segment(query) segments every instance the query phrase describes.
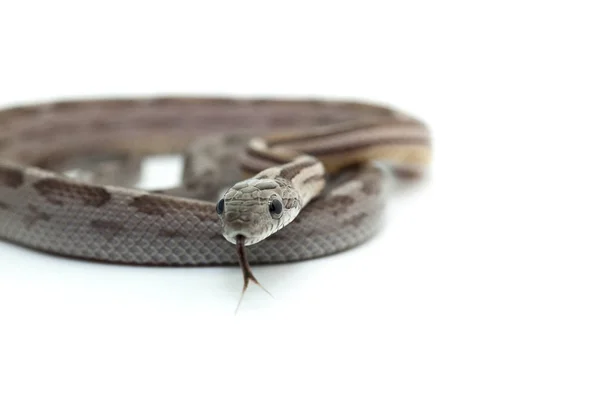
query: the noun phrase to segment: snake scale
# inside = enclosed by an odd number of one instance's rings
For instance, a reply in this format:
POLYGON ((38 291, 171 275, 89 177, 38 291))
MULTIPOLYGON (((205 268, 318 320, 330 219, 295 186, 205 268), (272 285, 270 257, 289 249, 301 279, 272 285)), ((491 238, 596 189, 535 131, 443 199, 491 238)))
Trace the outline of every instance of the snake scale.
POLYGON ((398 176, 419 176, 430 160, 430 134, 423 122, 404 113, 376 104, 338 100, 174 97, 63 100, 13 106, 0 111, 0 239, 53 254, 114 263, 153 265, 221 265, 238 263, 245 245, 249 245, 247 261, 255 263, 278 263, 320 257, 354 247, 375 234, 381 223, 384 200, 384 171, 372 161, 379 160, 391 166, 398 176), (185 154, 183 183, 170 189, 151 191, 134 187, 141 160, 156 154, 185 154), (82 171, 81 164, 93 164, 87 173, 69 174, 73 169, 82 171), (223 196, 222 187, 234 185, 223 196), (238 243, 237 253, 231 243, 238 243))

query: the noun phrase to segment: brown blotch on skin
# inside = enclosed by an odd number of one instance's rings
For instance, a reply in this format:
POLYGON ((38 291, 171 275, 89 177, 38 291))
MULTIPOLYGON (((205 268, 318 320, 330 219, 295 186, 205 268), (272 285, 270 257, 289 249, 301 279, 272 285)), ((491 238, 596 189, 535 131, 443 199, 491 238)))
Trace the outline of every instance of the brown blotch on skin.
POLYGON ((346 207, 351 205, 354 204, 355 200, 353 197, 349 196, 336 195, 336 196, 330 196, 327 202, 330 204, 333 204, 346 207))
POLYGON ((393 171, 395 177, 402 179, 411 180, 416 179, 422 177, 423 172, 419 170, 404 168, 399 168, 394 168, 393 171))
POLYGON ((226 97, 199 98, 195 97, 158 97, 153 99, 147 100, 148 104, 154 105, 159 107, 172 106, 184 106, 207 107, 215 106, 218 107, 228 107, 235 106, 240 104, 240 100, 226 97))
POLYGON ((86 105, 84 102, 78 101, 72 101, 66 100, 64 101, 60 101, 56 102, 51 105, 51 109, 54 111, 61 112, 67 111, 78 110, 82 108, 82 107, 86 105))
POLYGON ((159 230, 158 236, 162 237, 171 238, 181 237, 185 237, 185 235, 176 230, 172 229, 163 228, 159 230))
POLYGON ((37 107, 24 105, 26 106, 18 106, 4 110, 2 111, 1 115, 2 119, 10 120, 11 118, 29 117, 38 113, 41 110, 37 107))
POLYGON ((56 205, 64 205, 65 201, 77 201, 89 206, 100 207, 107 203, 111 198, 110 193, 105 189, 101 187, 86 186, 80 183, 70 182, 54 178, 48 178, 37 181, 33 185, 37 192, 45 198, 49 202, 56 205))
POLYGON ((6 210, 10 208, 9 205, 1 201, 0 202, 0 209, 6 210))
POLYGON ((0 185, 7 186, 12 188, 16 188, 22 185, 24 180, 24 176, 22 171, 17 168, 6 166, 0 166, 0 185))
POLYGON ((356 215, 355 215, 343 222, 342 226, 346 226, 350 225, 356 227, 358 227, 361 223, 361 222, 369 215, 363 212, 362 212, 356 215))
POLYGON ((32 205, 28 205, 29 214, 24 215, 23 220, 24 224, 27 229, 31 228, 36 222, 41 221, 49 221, 51 217, 46 213, 39 210, 36 206, 32 205))
POLYGON ((362 192, 369 196, 373 195, 377 195, 381 190, 381 183, 379 180, 373 179, 365 179, 362 183, 362 192))
POLYGON ((355 200, 353 197, 347 196, 333 196, 328 199, 328 204, 333 207, 332 215, 338 216, 341 211, 345 211, 345 209, 354 204, 355 200))
POLYGON ((148 215, 159 216, 163 216, 172 211, 176 211, 178 213, 185 211, 189 212, 190 216, 203 220, 208 220, 212 218, 218 220, 215 209, 213 204, 198 203, 174 199, 172 198, 148 194, 136 197, 131 201, 130 206, 134 207, 137 211, 148 215))
POLYGON ((159 107, 168 107, 181 105, 181 99, 177 98, 163 97, 155 97, 157 98, 152 98, 147 100, 146 103, 147 105, 159 107))
POLYGON ((158 235, 159 237, 163 237, 172 238, 177 236, 178 234, 179 233, 175 230, 168 229, 164 228, 159 230, 158 235))
POLYGON ((331 208, 334 216, 338 215, 340 211, 344 211, 348 207, 355 203, 355 199, 351 196, 339 195, 330 196, 322 200, 313 202, 311 207, 320 209, 331 208))
POLYGON ((104 99, 93 100, 87 101, 82 101, 81 104, 83 106, 101 109, 115 109, 122 110, 126 108, 130 108, 142 104, 138 99, 128 98, 112 99, 106 98, 104 99))
POLYGON ((138 212, 144 213, 149 215, 162 216, 166 213, 165 205, 165 201, 163 198, 157 197, 150 195, 142 195, 133 199, 130 205, 136 208, 138 212))
POLYGON ((124 226, 122 223, 113 221, 101 220, 93 220, 89 223, 91 227, 101 232, 102 235, 108 240, 114 237, 124 226))

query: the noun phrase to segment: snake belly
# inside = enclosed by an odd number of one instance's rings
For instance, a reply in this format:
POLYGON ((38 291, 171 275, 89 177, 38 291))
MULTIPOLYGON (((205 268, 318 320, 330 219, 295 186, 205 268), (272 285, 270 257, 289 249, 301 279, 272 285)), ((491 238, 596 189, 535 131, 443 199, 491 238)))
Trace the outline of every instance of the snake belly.
POLYGON ((190 266, 237 264, 237 257, 231 243, 223 237, 221 223, 215 211, 215 202, 193 198, 194 189, 217 185, 218 179, 208 173, 194 175, 195 165, 207 164, 215 154, 188 155, 185 162, 189 173, 180 186, 159 193, 125 186, 125 166, 121 165, 108 179, 84 180, 70 177, 63 172, 69 160, 121 156, 127 159, 139 159, 156 154, 184 154, 199 139, 219 138, 220 148, 240 138, 244 148, 243 154, 221 156, 218 171, 234 166, 250 175, 281 166, 291 177, 303 173, 302 167, 290 171, 287 165, 292 155, 307 154, 319 160, 325 169, 327 182, 322 192, 308 203, 289 225, 249 248, 248 260, 253 263, 278 263, 316 258, 352 248, 373 236, 381 225, 384 206, 384 172, 371 161, 383 161, 394 169, 397 176, 420 176, 430 160, 430 136, 427 127, 418 119, 387 107, 361 102, 320 100, 172 97, 150 98, 88 99, 40 103, 10 107, 0 111, 0 239, 27 247, 58 255, 114 263, 149 265, 190 266))

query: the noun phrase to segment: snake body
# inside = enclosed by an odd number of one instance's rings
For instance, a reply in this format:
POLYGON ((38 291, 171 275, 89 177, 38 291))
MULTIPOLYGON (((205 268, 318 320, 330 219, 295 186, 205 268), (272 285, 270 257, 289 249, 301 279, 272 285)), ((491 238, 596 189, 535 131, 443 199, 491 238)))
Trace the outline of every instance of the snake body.
POLYGON ((398 176, 420 175, 430 159, 430 139, 427 127, 416 118, 386 107, 367 103, 319 100, 243 99, 176 97, 60 101, 10 107, 0 111, 0 239, 58 255, 116 263, 155 265, 204 265, 237 264, 238 258, 229 241, 243 233, 249 246, 248 261, 255 263, 287 262, 324 256, 356 246, 375 234, 381 223, 385 194, 383 189, 384 171, 371 161, 380 160, 391 166, 398 176), (138 161, 152 154, 185 153, 184 179, 181 185, 167 190, 151 191, 128 187, 139 168, 138 161), (87 178, 70 176, 64 172, 75 162, 94 160, 107 161, 87 178), (223 198, 223 211, 217 213, 215 201, 223 198), (220 197, 223 184, 234 185, 220 197))

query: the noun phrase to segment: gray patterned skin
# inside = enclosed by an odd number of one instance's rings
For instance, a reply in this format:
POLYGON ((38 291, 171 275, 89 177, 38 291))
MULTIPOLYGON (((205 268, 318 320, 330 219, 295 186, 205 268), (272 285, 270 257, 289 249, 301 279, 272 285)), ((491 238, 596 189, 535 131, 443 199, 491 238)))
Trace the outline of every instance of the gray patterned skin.
MULTIPOLYGON (((97 100, 60 102, 10 108, 0 112, 0 239, 58 255, 116 263, 151 265, 186 266, 237 264, 235 249, 223 236, 221 221, 216 212, 214 202, 185 197, 186 181, 190 187, 201 184, 199 180, 185 180, 181 186, 162 193, 76 180, 63 174, 60 166, 66 158, 112 154, 129 154, 143 156, 161 153, 181 153, 195 141, 219 136, 236 137, 243 141, 260 134, 281 131, 299 131, 298 135, 313 131, 318 126, 365 118, 396 118, 399 133, 427 135, 427 129, 410 118, 384 107, 350 102, 180 98, 149 99, 97 100)), ((254 264, 296 261, 327 255, 353 247, 373 236, 380 226, 384 202, 383 172, 367 161, 358 167, 329 177, 325 189, 309 203, 303 199, 301 212, 283 230, 249 247, 248 260, 254 264)), ((210 182, 230 182, 238 177, 227 174, 216 176, 223 168, 211 168, 210 182)), ((221 158, 215 165, 235 162, 240 156, 212 154, 221 158)), ((197 159, 190 163, 195 173, 202 169, 197 159)), ((272 195, 268 191, 257 195, 262 202, 272 195)), ((317 180, 304 176, 306 184, 318 184, 317 180)), ((302 177, 297 174, 289 181, 297 192, 292 179, 302 177)), ((413 170, 416 164, 412 161, 406 164, 413 170)), ((279 193, 283 201, 287 194, 279 193)), ((291 176, 293 169, 286 169, 291 176)))

